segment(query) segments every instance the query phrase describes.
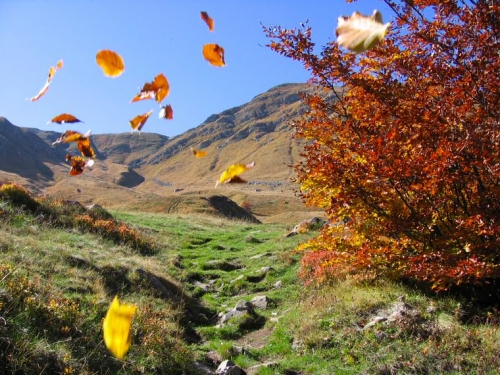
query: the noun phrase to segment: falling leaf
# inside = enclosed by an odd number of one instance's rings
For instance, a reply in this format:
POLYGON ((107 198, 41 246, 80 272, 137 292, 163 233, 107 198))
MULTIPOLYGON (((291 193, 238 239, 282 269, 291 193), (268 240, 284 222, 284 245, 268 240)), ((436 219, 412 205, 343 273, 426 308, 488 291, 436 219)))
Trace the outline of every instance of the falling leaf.
POLYGON ((82 157, 69 155, 66 156, 66 160, 70 162, 71 166, 71 170, 70 170, 69 174, 73 176, 81 174, 84 170, 86 166, 87 167, 91 168, 94 164, 94 160, 90 160, 86 161, 82 157))
POLYGON ((151 114, 152 114, 153 110, 148 111, 148 112, 141 115, 136 116, 133 120, 130 120, 130 124, 133 130, 132 131, 136 130, 140 132, 151 114))
POLYGON ((123 359, 130 347, 131 343, 130 327, 133 316, 137 308, 135 305, 129 304, 120 304, 118 296, 115 296, 103 321, 103 331, 104 341, 108 349, 119 359, 123 359))
POLYGON ((173 119, 173 110, 171 106, 172 105, 166 105, 160 109, 159 116, 159 118, 169 119, 173 119))
POLYGON ((196 158, 202 158, 206 156, 207 154, 207 152, 202 150, 198 150, 194 149, 191 147, 191 151, 196 158))
POLYGON ((236 183, 246 182, 239 177, 239 175, 248 169, 253 168, 255 164, 254 162, 247 164, 240 163, 234 164, 228 167, 222 174, 216 184, 215 187, 219 184, 236 183))
POLYGON ((201 18, 207 25, 209 29, 209 31, 213 32, 214 30, 214 20, 210 17, 209 16, 207 12, 203 11, 200 12, 201 18))
POLYGON ((83 122, 71 114, 63 113, 53 118, 49 121, 46 123, 48 124, 52 122, 53 123, 57 123, 61 124, 68 123, 74 123, 83 122))
POLYGON ((77 142, 77 146, 79 150, 83 156, 91 158, 95 158, 95 152, 90 143, 90 138, 83 138, 85 139, 81 139, 77 142))
POLYGON ((59 60, 55 67, 52 66, 50 67, 48 77, 44 86, 43 87, 36 96, 33 97, 28 99, 29 100, 34 101, 32 102, 39 100, 46 93, 50 86, 50 84, 57 70, 61 69, 63 65, 63 60, 59 60))
POLYGON ((68 130, 60 136, 57 140, 52 143, 52 145, 59 143, 64 143, 77 142, 77 146, 83 156, 93 158, 95 157, 95 150, 91 147, 90 138, 91 131, 90 130, 86 133, 82 134, 79 132, 68 130))
POLYGON ((97 64, 101 67, 105 75, 111 77, 118 77, 123 73, 125 68, 123 59, 120 55, 113 51, 109 50, 100 50, 96 56, 96 60, 97 64))
POLYGON ((374 47, 382 41, 386 33, 390 23, 383 24, 382 19, 382 14, 375 9, 372 16, 365 16, 358 12, 354 12, 351 17, 344 16, 338 17, 338 26, 336 30, 337 39, 337 43, 341 46, 357 53, 363 52, 374 47))
POLYGON ((169 84, 167 79, 163 73, 159 73, 154 79, 151 83, 146 83, 143 87, 139 94, 136 95, 130 102, 136 102, 142 100, 151 99, 155 100, 160 104, 169 94, 169 84))
POLYGON ((225 66, 224 53, 224 49, 220 46, 217 44, 204 44, 202 52, 203 56, 210 64, 214 66, 221 67, 225 66))

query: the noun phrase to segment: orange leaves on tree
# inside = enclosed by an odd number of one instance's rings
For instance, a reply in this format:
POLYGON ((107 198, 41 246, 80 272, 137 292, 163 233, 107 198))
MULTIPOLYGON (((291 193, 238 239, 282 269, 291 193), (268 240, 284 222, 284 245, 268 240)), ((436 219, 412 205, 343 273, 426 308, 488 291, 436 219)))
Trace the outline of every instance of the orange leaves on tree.
POLYGON ((463 6, 452 0, 420 2, 418 7, 409 6, 407 1, 389 2, 394 15, 392 32, 385 35, 387 26, 376 13, 368 19, 358 13, 352 18, 341 17, 337 31, 339 39, 331 42, 318 54, 314 54, 311 27, 292 30, 270 27, 265 30, 271 41, 268 47, 287 57, 300 61, 313 75, 311 82, 323 89, 303 94, 309 109, 302 119, 295 121, 295 136, 307 140, 303 153, 304 160, 295 166, 303 200, 309 205, 323 207, 334 225, 328 226, 319 237, 300 247, 304 252, 302 274, 311 280, 319 281, 344 274, 370 272, 380 275, 413 279, 427 283, 438 291, 456 285, 494 285, 493 280, 500 280, 500 261, 497 254, 500 243, 500 189, 497 182, 500 169, 500 97, 497 92, 500 79, 500 63, 497 46, 489 42, 497 37, 500 8, 487 6, 479 2, 463 6), (347 53, 338 44, 356 53, 375 46, 383 38, 383 43, 363 56, 347 53))
POLYGON ((124 72, 125 68, 124 62, 122 57, 117 53, 111 50, 100 50, 96 55, 96 61, 103 71, 106 76, 114 78, 120 76, 124 72))
POLYGON ((223 48, 217 44, 212 43, 210 44, 206 44, 203 46, 202 53, 204 58, 212 65, 217 67, 221 67, 225 66, 224 53, 224 48, 223 48))
POLYGON ((214 20, 209 16, 207 12, 203 11, 200 12, 201 19, 205 22, 209 29, 209 31, 213 32, 214 30, 214 20))
POLYGON ((135 116, 131 121, 130 119, 130 124, 132 128, 132 131, 137 130, 140 134, 140 132, 153 111, 154 110, 151 110, 143 114, 135 116))

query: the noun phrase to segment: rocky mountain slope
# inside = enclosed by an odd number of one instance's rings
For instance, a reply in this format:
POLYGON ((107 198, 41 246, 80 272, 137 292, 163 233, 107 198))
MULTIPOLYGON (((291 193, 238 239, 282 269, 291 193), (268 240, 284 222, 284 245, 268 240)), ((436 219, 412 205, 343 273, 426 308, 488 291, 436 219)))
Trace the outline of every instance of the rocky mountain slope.
POLYGON ((63 198, 115 207, 161 211, 175 211, 184 207, 188 211, 197 206, 192 197, 205 197, 217 194, 228 196, 239 204, 251 206, 263 216, 276 215, 283 211, 304 210, 294 192, 298 188, 292 181, 295 172, 290 166, 300 159, 301 144, 293 138, 290 122, 306 110, 299 93, 315 89, 308 84, 283 84, 257 96, 249 102, 208 117, 204 123, 173 138, 151 133, 92 134, 91 139, 97 154, 96 166, 77 177, 69 176, 65 157, 66 153, 78 153, 74 144, 51 144, 61 134, 30 128, 21 128, 13 125, 4 118, 0 118, 0 180, 20 182, 38 192, 63 198), (231 164, 240 162, 247 163, 254 161, 256 166, 243 175, 249 184, 229 185, 215 188, 215 182, 223 171, 231 164), (206 150, 206 158, 194 159, 190 147, 206 150))

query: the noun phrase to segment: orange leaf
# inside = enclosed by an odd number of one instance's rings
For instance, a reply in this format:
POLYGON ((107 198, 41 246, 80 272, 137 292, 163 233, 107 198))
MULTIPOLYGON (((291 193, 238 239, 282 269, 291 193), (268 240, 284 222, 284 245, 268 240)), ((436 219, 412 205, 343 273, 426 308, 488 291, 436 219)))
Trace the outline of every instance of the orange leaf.
POLYGON ((337 39, 337 43, 341 46, 357 53, 363 52, 374 47, 381 42, 385 35, 390 24, 390 23, 383 24, 382 20, 382 16, 380 12, 375 9, 372 16, 365 16, 358 12, 354 12, 351 17, 344 16, 338 17, 338 26, 336 30, 337 39))
POLYGON ((70 162, 71 166, 71 170, 70 170, 69 174, 73 176, 81 174, 84 171, 85 167, 92 167, 95 161, 91 160, 90 160, 86 162, 82 157, 77 156, 73 156, 69 154, 66 156, 66 160, 70 162))
POLYGON ((38 94, 28 100, 35 101, 36 101, 40 99, 46 93, 55 74, 63 65, 63 61, 59 60, 55 68, 52 65, 49 69, 48 77, 45 84, 39 92, 38 94))
POLYGON ((160 104, 169 94, 169 84, 167 78, 161 73, 157 75, 151 83, 145 83, 140 93, 135 96, 130 102, 136 102, 141 100, 152 99, 156 100, 160 104))
POLYGON ((190 148, 193 154, 196 158, 202 158, 206 156, 207 154, 207 152, 202 150, 198 150, 194 149, 192 147, 190 148))
POLYGON ((161 108, 159 114, 159 118, 172 119, 173 119, 173 110, 170 104, 163 107, 161 108))
POLYGON ((151 114, 152 114, 153 110, 147 111, 149 112, 137 116, 133 118, 135 119, 130 120, 130 124, 133 130, 138 130, 136 131, 140 132, 151 114))
POLYGON ((123 73, 125 68, 123 59, 120 55, 113 51, 109 50, 100 50, 96 56, 96 60, 97 64, 101 67, 105 75, 111 77, 118 77, 123 73))
POLYGON ((51 122, 56 123, 62 124, 67 123, 74 123, 83 122, 71 114, 64 113, 52 118, 49 122, 48 120, 47 124, 51 122))
POLYGON ((209 16, 207 12, 203 11, 201 13, 200 11, 201 18, 207 25, 209 29, 210 32, 214 31, 214 20, 210 17, 209 16))
POLYGON ((210 64, 214 66, 221 67, 225 66, 224 55, 224 49, 220 46, 217 44, 205 44, 203 47, 202 53, 204 57, 210 64))

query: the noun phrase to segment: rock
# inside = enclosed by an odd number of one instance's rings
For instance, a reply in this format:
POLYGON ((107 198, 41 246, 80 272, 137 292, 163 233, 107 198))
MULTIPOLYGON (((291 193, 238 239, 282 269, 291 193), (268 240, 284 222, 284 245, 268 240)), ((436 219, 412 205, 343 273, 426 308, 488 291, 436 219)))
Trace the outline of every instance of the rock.
POLYGON ((252 304, 251 303, 246 301, 240 300, 233 309, 221 315, 220 316, 219 314, 220 318, 219 324, 221 325, 225 323, 231 319, 237 316, 241 316, 247 314, 251 315, 254 313, 252 304))
POLYGON ((274 284, 274 288, 277 289, 281 288, 282 286, 282 282, 283 281, 279 280, 274 284))
POLYGON ((204 292, 208 292, 213 291, 213 284, 205 284, 198 281, 195 281, 192 285, 195 287, 200 289, 204 291, 204 292))
POLYGON ((273 254, 269 252, 265 252, 267 253, 258 254, 251 257, 248 259, 258 259, 269 256, 273 255, 273 254))
POLYGON ((231 271, 243 268, 241 265, 229 262, 222 260, 213 260, 205 263, 202 267, 205 270, 214 270, 231 271))
POLYGON ((249 243, 259 244, 263 243, 263 241, 259 239, 252 236, 249 236, 245 238, 245 241, 249 243))
POLYGON ((275 271, 273 267, 269 266, 266 266, 262 267, 259 271, 259 273, 264 275, 272 271, 275 271))
POLYGON ((257 296, 253 298, 250 302, 253 307, 265 310, 268 306, 271 301, 268 297, 264 295, 265 296, 257 296))
POLYGON ((296 234, 309 232, 311 230, 318 230, 322 228, 327 222, 326 220, 316 217, 312 217, 314 218, 304 220, 295 226, 293 230, 286 235, 286 237, 290 237, 296 234))
POLYGON ((215 374, 215 373, 211 367, 204 363, 195 361, 193 364, 194 369, 195 369, 197 374, 204 375, 211 375, 215 374))
POLYGON ((253 308, 251 303, 246 301, 240 300, 236 305, 234 309, 240 311, 248 311, 248 312, 252 311, 253 308))
POLYGON ((245 276, 243 275, 239 275, 238 277, 230 281, 230 283, 234 283, 245 278, 245 276))
POLYGON ((246 372, 244 371, 238 366, 233 362, 230 360, 225 360, 220 364, 215 373, 218 375, 246 375, 246 372))
POLYGON ((277 362, 265 362, 267 363, 263 363, 256 365, 255 365, 247 369, 247 375, 252 375, 257 374, 259 373, 261 368, 273 368, 278 366, 280 364, 277 362))

